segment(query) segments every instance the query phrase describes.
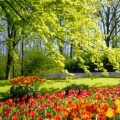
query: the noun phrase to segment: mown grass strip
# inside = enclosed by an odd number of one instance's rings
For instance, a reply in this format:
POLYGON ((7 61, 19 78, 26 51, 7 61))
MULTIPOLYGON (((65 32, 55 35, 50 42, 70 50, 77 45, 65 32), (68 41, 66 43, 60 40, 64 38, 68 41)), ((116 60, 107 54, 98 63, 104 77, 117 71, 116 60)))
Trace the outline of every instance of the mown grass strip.
MULTIPOLYGON (((73 83, 80 85, 78 84, 84 84, 89 86, 90 87, 96 87, 107 86, 111 86, 120 84, 120 78, 98 78, 94 79, 86 78, 77 78, 79 79, 70 80, 66 81, 68 80, 46 80, 46 82, 41 85, 39 89, 41 93, 41 94, 45 94, 46 92, 53 93, 57 92, 61 90, 67 86, 73 83)), ((7 95, 7 93, 9 90, 11 86, 10 81, 6 80, 0 80, 0 98, 5 97, 3 96, 7 95)))

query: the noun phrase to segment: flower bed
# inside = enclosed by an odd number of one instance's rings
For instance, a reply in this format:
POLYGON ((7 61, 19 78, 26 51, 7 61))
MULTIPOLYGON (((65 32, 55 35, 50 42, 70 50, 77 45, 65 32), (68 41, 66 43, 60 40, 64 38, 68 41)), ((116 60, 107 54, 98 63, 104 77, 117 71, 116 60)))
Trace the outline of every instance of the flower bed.
POLYGON ((111 120, 115 119, 116 120, 120 120, 120 86, 116 86, 112 87, 108 87, 94 88, 90 88, 87 90, 80 88, 81 94, 78 94, 78 90, 75 90, 71 89, 67 95, 66 95, 65 91, 61 91, 57 93, 53 94, 46 93, 43 97, 39 94, 37 94, 37 97, 30 96, 30 97, 26 103, 25 100, 27 96, 28 95, 24 95, 21 100, 18 98, 9 99, 4 102, 0 102, 0 119, 5 120, 107 120, 111 120))
POLYGON ((31 95, 35 97, 36 97, 37 93, 38 93, 39 87, 41 83, 45 82, 45 80, 40 78, 36 76, 27 77, 21 76, 22 77, 18 77, 10 80, 10 81, 12 85, 12 87, 10 89, 10 97, 12 98, 16 97, 20 98, 21 101, 24 95, 28 97, 25 98, 28 99, 31 95))

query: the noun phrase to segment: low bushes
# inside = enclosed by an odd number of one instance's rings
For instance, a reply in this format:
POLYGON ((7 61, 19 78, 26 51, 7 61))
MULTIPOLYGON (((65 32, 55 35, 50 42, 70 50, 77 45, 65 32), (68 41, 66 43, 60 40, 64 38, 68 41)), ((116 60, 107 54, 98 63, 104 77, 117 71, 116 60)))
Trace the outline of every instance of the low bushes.
POLYGON ((71 84, 64 88, 63 90, 65 90, 66 95, 68 95, 70 90, 73 89, 73 90, 77 90, 78 91, 78 95, 81 94, 81 89, 88 90, 88 85, 82 84, 79 85, 74 83, 75 84, 71 84))
POLYGON ((33 48, 33 49, 26 51, 25 52, 26 58, 28 58, 24 60, 24 64, 23 69, 24 67, 23 75, 26 76, 34 76, 32 75, 40 76, 44 75, 46 73, 50 73, 59 72, 59 68, 61 70, 59 67, 60 65, 55 62, 54 59, 51 58, 51 55, 45 54, 43 52, 36 48, 33 48))
MULTIPOLYGON (((72 59, 67 61, 66 60, 65 66, 65 70, 66 68, 69 72, 74 73, 80 73, 85 71, 81 68, 80 69, 80 64, 81 64, 79 60, 72 59)), ((96 68, 97 67, 94 63, 89 60, 89 56, 86 56, 85 58, 84 56, 85 62, 84 64, 87 66, 88 66, 88 70, 92 72, 103 72, 100 70, 97 71, 96 68)), ((109 72, 115 72, 113 65, 109 62, 108 58, 104 56, 102 59, 102 62, 105 69, 109 72)))

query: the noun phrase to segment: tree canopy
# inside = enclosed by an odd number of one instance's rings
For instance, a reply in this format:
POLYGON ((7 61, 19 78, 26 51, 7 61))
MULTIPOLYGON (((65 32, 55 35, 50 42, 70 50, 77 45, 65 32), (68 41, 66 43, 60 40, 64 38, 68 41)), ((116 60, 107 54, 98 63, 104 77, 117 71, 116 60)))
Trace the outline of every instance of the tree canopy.
MULTIPOLYGON (((85 72, 89 72, 86 67, 84 63, 84 59, 81 56, 82 53, 89 54, 90 56, 91 61, 93 62, 102 69, 101 58, 102 57, 101 52, 103 53, 105 52, 109 54, 110 49, 107 48, 102 40, 102 35, 97 25, 96 25, 99 19, 95 14, 100 7, 99 2, 96 0, 42 0, 2 0, 4 1, 0 1, 0 15, 1 21, 3 21, 1 25, 2 25, 7 34, 7 37, 6 42, 11 55, 11 59, 14 59, 15 57, 14 47, 19 41, 23 39, 28 40, 32 38, 36 40, 38 39, 42 39, 43 41, 44 48, 47 52, 44 54, 49 54, 53 60, 54 59, 57 64, 58 64, 60 68, 64 68, 64 57, 58 50, 58 45, 62 48, 64 45, 66 43, 72 46, 73 51, 72 53, 74 58, 79 60, 81 64, 80 63, 80 67, 84 68, 85 72), (6 23, 6 26, 3 25, 3 23, 6 23)), ((9 67, 12 64, 10 63, 9 67)))

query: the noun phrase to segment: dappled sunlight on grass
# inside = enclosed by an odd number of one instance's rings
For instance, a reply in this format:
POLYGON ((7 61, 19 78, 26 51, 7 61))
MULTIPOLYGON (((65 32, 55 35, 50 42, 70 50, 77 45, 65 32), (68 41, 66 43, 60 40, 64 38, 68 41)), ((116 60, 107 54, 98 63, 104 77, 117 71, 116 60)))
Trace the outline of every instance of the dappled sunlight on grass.
MULTIPOLYGON (((61 90, 67 86, 74 83, 79 85, 81 84, 85 84, 89 86, 90 87, 94 87, 107 86, 111 86, 115 85, 120 84, 120 78, 98 78, 94 79, 86 78, 77 78, 79 79, 71 80, 66 81, 68 80, 46 80, 46 82, 41 85, 39 89, 39 92, 40 90, 41 94, 44 94, 46 92, 53 93, 57 92, 61 90)), ((7 80, 0 80, 0 98, 3 97, 4 93, 7 93, 5 92, 9 91, 10 87, 11 86, 9 81, 7 80)))

